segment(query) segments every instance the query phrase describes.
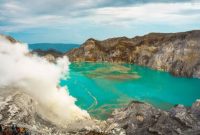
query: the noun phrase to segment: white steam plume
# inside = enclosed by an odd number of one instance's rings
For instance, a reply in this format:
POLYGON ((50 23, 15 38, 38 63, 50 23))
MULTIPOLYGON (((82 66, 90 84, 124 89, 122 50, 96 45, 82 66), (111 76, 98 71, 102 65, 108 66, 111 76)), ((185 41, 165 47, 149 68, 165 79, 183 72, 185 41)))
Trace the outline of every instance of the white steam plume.
MULTIPOLYGON (((89 115, 86 111, 82 110, 78 107, 75 104, 76 99, 69 95, 66 88, 62 87, 58 87, 59 82, 61 78, 69 71, 69 60, 65 57, 56 61, 56 64, 49 62, 43 58, 39 57, 35 55, 30 55, 27 45, 18 42, 12 43, 3 36, 0 36, 0 93, 2 88, 15 87, 26 93, 30 95, 37 100, 39 108, 38 110, 41 115, 45 118, 51 121, 56 122, 68 124, 72 123, 78 120, 90 119, 89 115)), ((9 89, 6 90, 9 91, 9 89)))

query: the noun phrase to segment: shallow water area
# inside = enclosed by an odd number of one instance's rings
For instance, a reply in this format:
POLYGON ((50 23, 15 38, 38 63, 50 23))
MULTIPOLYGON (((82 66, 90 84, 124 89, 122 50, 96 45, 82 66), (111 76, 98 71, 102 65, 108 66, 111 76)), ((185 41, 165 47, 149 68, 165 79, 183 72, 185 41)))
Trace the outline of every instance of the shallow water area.
POLYGON ((90 114, 96 118, 101 119, 105 119, 110 116, 113 109, 123 107, 127 104, 132 100, 138 100, 150 103, 151 104, 162 109, 168 109, 176 104, 183 104, 189 107, 196 99, 200 98, 200 79, 192 78, 181 78, 173 76, 168 73, 160 71, 153 70, 148 68, 135 65, 131 64, 122 64, 100 63, 90 63, 84 62, 82 63, 72 63, 70 66, 70 78, 66 80, 61 80, 60 86, 64 86, 67 85, 70 94, 78 99, 77 100, 76 104, 82 108, 87 110, 90 114))

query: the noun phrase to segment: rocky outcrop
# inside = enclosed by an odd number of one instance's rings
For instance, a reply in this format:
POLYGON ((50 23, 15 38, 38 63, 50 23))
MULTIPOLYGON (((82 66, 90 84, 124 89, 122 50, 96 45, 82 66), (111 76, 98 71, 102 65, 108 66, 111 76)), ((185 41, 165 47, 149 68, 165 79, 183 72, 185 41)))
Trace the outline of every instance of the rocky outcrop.
POLYGON ((51 49, 46 51, 38 49, 33 51, 32 50, 31 54, 35 54, 45 58, 49 61, 51 62, 55 62, 57 58, 62 57, 63 57, 64 53, 51 49))
POLYGON ((152 33, 142 36, 137 36, 133 38, 127 38, 125 37, 113 38, 102 41, 100 41, 93 39, 89 39, 79 48, 74 49, 70 51, 65 54, 69 57, 70 61, 82 61, 99 62, 103 61, 107 62, 128 63, 134 63, 139 65, 146 66, 151 68, 170 72, 174 75, 179 76, 196 77, 200 78, 200 30, 195 30, 197 31, 193 31, 178 33, 152 33))
POLYGON ((115 134, 120 134, 124 133, 128 135, 181 135, 196 135, 200 134, 200 102, 198 99, 192 106, 191 108, 187 108, 182 105, 178 105, 172 108, 171 110, 167 111, 163 111, 159 109, 157 109, 152 106, 148 104, 136 101, 132 101, 126 108, 120 109, 114 111, 111 118, 107 120, 109 126, 107 130, 112 133, 115 134))
MULTIPOLYGON (((0 93, 0 125, 5 128, 5 127, 8 128, 8 126, 11 130, 13 125, 17 125, 17 127, 20 127, 25 129, 32 135, 50 135, 48 134, 57 135, 84 135, 88 134, 93 135, 103 135, 103 131, 105 124, 105 122, 101 122, 94 119, 94 123, 90 126, 83 126, 78 123, 77 124, 72 126, 76 128, 65 127, 65 125, 61 126, 54 123, 42 117, 38 111, 37 104, 38 104, 36 100, 29 95, 13 89, 13 93, 9 93, 5 91, 0 93)), ((88 121, 85 121, 85 125, 87 125, 88 121)))

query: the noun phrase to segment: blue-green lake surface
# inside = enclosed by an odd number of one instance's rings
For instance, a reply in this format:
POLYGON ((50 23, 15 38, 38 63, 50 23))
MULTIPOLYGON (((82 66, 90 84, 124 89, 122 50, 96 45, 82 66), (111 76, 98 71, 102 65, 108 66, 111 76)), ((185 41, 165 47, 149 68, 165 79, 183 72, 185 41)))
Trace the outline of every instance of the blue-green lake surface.
POLYGON ((196 99, 200 98, 200 79, 192 78, 181 78, 173 76, 166 72, 158 71, 143 67, 131 64, 120 64, 98 63, 88 63, 72 63, 70 66, 70 77, 66 80, 61 80, 60 86, 64 86, 67 85, 70 94, 78 99, 77 100, 76 104, 82 108, 87 110, 93 117, 100 119, 105 119, 109 116, 113 109, 123 107, 128 104, 132 100, 138 100, 150 103, 156 107, 163 109, 168 109, 176 104, 183 104, 187 106, 191 106, 191 105, 196 99))

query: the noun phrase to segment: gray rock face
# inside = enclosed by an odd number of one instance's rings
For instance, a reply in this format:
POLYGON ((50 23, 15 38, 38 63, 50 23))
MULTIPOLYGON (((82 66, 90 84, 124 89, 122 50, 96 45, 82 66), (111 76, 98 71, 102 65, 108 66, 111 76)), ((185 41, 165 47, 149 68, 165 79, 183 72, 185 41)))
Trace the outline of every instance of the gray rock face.
POLYGON ((155 69, 167 71, 177 76, 200 77, 200 30, 195 30, 197 31, 193 31, 178 33, 166 33, 168 34, 160 33, 151 33, 147 35, 143 36, 139 36, 132 38, 121 37, 119 38, 113 38, 102 41, 100 41, 93 39, 89 39, 79 48, 74 49, 66 53, 71 61, 86 61, 99 62, 104 61, 108 62, 129 63, 134 63, 140 65, 149 67, 155 69))
MULTIPOLYGON (((49 134, 56 135, 83 135, 87 134, 91 132, 102 135, 99 133, 103 132, 104 126, 105 126, 105 122, 101 122, 96 120, 93 120, 91 125, 87 127, 80 128, 82 123, 75 123, 78 125, 72 125, 74 126, 78 126, 74 129, 67 128, 64 126, 58 125, 52 122, 45 119, 38 113, 37 108, 37 101, 35 100, 30 96, 24 93, 13 90, 13 93, 0 93, 0 124, 11 128, 12 124, 17 124, 18 127, 22 127, 28 129, 29 132, 33 135, 39 135, 37 134, 44 135, 51 135, 49 134)), ((87 125, 89 121, 85 120, 85 125, 87 125)))
POLYGON ((36 107, 36 102, 29 96, 25 94, 20 92, 17 92, 13 94, 8 94, 8 96, 2 95, 1 96, 1 102, 0 113, 1 115, 0 122, 2 125, 6 125, 10 126, 14 123, 18 125, 20 127, 24 127, 30 130, 32 134, 44 134, 53 133, 53 128, 56 128, 56 125, 53 125, 52 123, 45 120, 37 114, 36 107))
POLYGON ((117 129, 122 131, 124 130, 127 135, 149 135, 153 134, 164 135, 177 135, 181 134, 188 135, 196 135, 200 134, 200 117, 199 119, 200 113, 200 101, 196 101, 191 108, 187 108, 182 105, 178 105, 168 111, 163 111, 155 108, 148 104, 140 102, 134 101, 128 105, 128 107, 121 109, 115 110, 115 112, 113 112, 112 116, 109 120, 108 118, 108 123, 111 123, 108 129, 111 133, 111 131, 115 132, 117 129))

